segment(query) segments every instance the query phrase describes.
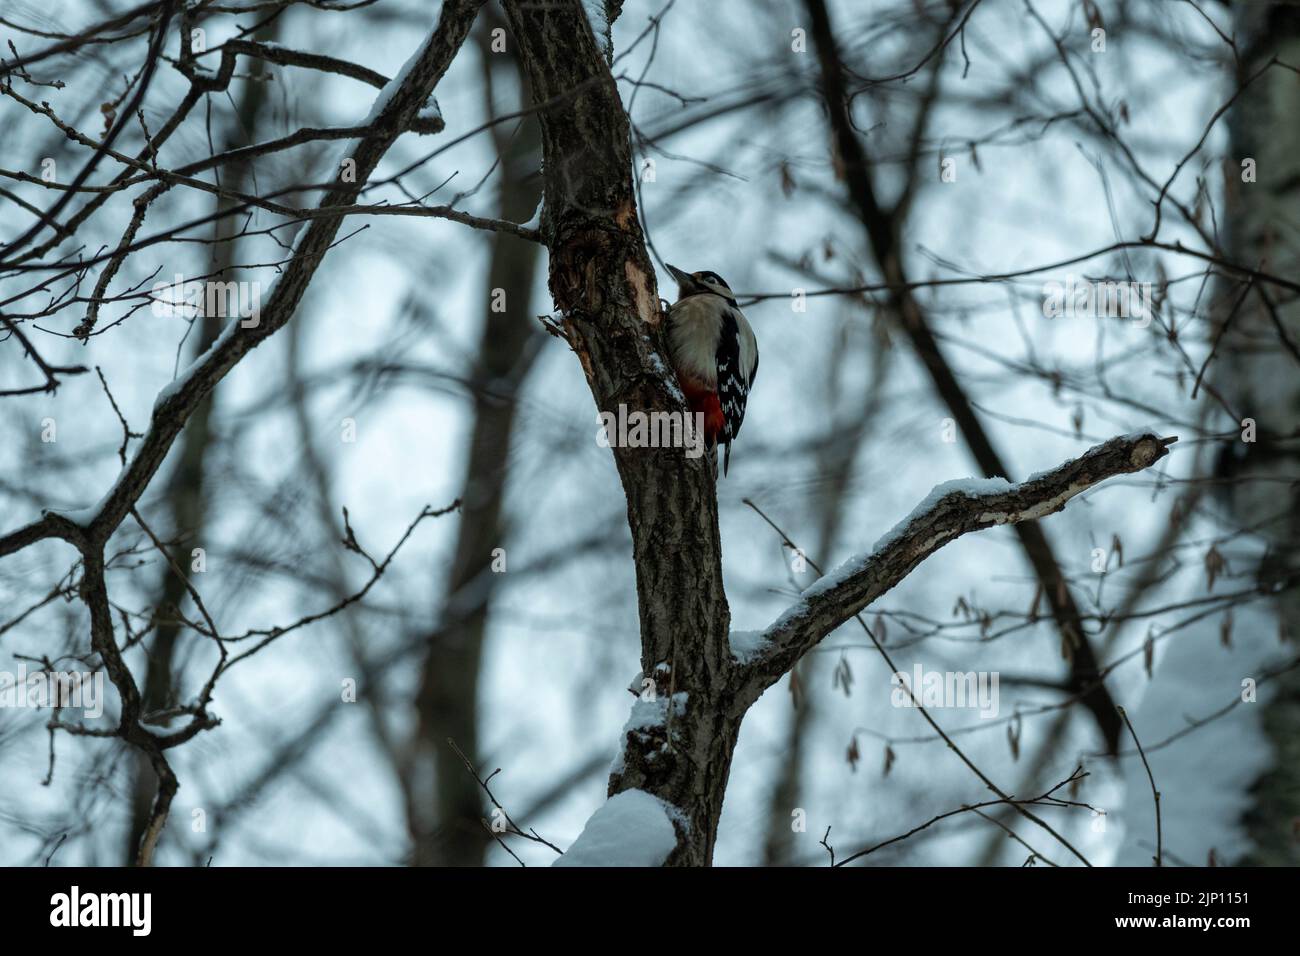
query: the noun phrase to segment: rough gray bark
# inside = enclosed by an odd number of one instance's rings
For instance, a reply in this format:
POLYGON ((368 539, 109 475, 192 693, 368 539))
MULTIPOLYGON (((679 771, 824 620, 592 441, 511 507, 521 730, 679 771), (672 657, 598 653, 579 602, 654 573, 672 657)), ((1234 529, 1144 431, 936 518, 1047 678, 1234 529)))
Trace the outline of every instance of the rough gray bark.
MULTIPOLYGON (((628 121, 607 62, 602 58, 581 3, 573 0, 544 4, 507 0, 505 9, 531 81, 542 124, 546 182, 542 232, 550 252, 549 285, 569 343, 579 359, 599 410, 684 411, 683 400, 664 361, 656 279, 646 252, 634 198, 628 121)), ((724 591, 714 483, 704 457, 689 459, 678 449, 613 449, 627 501, 637 579, 643 674, 655 682, 659 695, 690 692, 690 719, 674 726, 671 747, 646 735, 628 743, 624 770, 610 779, 610 794, 633 788, 646 789, 682 811, 685 821, 672 863, 704 864, 709 861, 740 717, 728 706, 730 658, 727 638, 730 616, 724 591)))

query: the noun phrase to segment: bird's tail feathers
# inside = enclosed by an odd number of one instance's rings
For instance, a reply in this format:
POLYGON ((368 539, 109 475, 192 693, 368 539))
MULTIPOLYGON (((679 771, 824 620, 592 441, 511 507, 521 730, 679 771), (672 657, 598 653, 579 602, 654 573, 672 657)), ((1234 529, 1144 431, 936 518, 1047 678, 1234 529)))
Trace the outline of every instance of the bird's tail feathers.
POLYGON ((717 481, 718 477, 718 445, 714 442, 709 442, 706 446, 708 460, 714 480, 717 481))

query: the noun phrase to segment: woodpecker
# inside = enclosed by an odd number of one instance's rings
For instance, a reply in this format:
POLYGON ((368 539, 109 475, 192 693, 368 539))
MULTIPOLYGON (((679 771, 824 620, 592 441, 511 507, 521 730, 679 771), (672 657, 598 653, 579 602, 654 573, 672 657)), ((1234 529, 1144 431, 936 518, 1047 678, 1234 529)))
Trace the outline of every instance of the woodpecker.
POLYGON ((758 370, 759 356, 756 338, 727 283, 713 271, 688 273, 666 263, 679 288, 679 297, 668 310, 668 340, 673 365, 691 410, 703 416, 706 443, 716 472, 716 449, 718 444, 724 445, 723 475, 728 471, 731 443, 738 434, 744 417, 748 396, 758 370))

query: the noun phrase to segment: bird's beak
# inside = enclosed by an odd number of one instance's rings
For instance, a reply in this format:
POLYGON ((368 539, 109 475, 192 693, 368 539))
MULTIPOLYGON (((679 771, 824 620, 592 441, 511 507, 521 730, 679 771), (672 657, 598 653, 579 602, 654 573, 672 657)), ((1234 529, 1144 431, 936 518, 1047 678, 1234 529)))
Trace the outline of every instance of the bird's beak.
POLYGON ((670 264, 665 263, 665 266, 675 279, 679 287, 679 291, 683 292, 695 286, 695 281, 692 275, 670 264))

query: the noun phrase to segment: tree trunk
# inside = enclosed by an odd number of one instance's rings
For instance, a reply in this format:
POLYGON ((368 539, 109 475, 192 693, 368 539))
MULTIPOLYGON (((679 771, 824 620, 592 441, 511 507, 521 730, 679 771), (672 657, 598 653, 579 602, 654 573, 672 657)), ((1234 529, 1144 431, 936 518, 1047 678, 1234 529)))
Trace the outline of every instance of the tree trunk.
MULTIPOLYGON (((473 761, 479 748, 477 707, 483 645, 496 575, 494 551, 505 546, 502 519, 517 398, 535 358, 541 334, 529 307, 539 254, 536 244, 501 232, 492 233, 491 262, 483 297, 484 317, 477 362, 470 379, 474 414, 465 456, 467 462, 458 537, 438 627, 430 637, 417 700, 419 716, 417 759, 432 762, 434 793, 433 805, 409 820, 415 865, 480 865, 490 837, 483 824, 483 790, 448 743, 449 737, 473 761)), ((512 222, 527 222, 540 200, 540 142, 536 119, 526 116, 516 133, 513 125, 492 127, 501 170, 499 218, 512 222)), ((499 60, 518 76, 522 102, 507 111, 512 113, 528 101, 527 84, 514 55, 493 53, 485 40, 490 22, 485 19, 479 37, 491 113, 492 69, 499 60)))
MULTIPOLYGON (((1271 289, 1272 313, 1260 290, 1251 292, 1223 338, 1222 350, 1235 407, 1258 423, 1255 443, 1229 440, 1219 460, 1219 478, 1230 479, 1230 508, 1241 526, 1259 526, 1270 548, 1257 570, 1262 583, 1300 572, 1300 486, 1293 481, 1300 459, 1294 438, 1300 431, 1300 305, 1296 298, 1277 299, 1271 289)), ((1230 118, 1231 153, 1226 162, 1229 255, 1233 261, 1283 277, 1300 272, 1300 136, 1300 81, 1292 70, 1274 67, 1261 75, 1243 92, 1230 118), (1257 181, 1244 182, 1242 162, 1253 159, 1257 181)), ((1256 849, 1247 862, 1272 865, 1300 865, 1300 843, 1294 828, 1300 817, 1300 670, 1290 670, 1260 688, 1263 729, 1275 750, 1275 764, 1252 785, 1253 805, 1243 818, 1256 849)), ((1237 81, 1243 83, 1274 57, 1292 66, 1300 62, 1300 7, 1250 3, 1236 5, 1236 32, 1243 51, 1237 81)), ((1300 634, 1300 593, 1293 587, 1282 590, 1275 603, 1281 632, 1293 643, 1300 634)), ((1236 298, 1229 289, 1223 298, 1236 298)))
MULTIPOLYGON (((580 1, 570 0, 540 4, 508 0, 504 7, 529 77, 542 125, 546 185, 542 232, 550 252, 549 285, 569 343, 578 356, 599 411, 685 411, 683 398, 665 364, 656 278, 647 255, 634 197, 629 124, 613 77, 580 1)), ((724 592, 714 482, 705 457, 687 458, 681 448, 613 448, 627 502, 636 568, 644 679, 653 681, 645 702, 667 717, 662 723, 626 734, 623 767, 610 777, 610 795, 636 788, 652 794, 672 807, 678 842, 670 864, 708 864, 742 712, 735 712, 728 635, 730 616, 724 592), (668 696, 675 695, 673 713, 667 715, 668 696)))

